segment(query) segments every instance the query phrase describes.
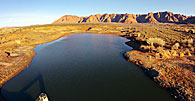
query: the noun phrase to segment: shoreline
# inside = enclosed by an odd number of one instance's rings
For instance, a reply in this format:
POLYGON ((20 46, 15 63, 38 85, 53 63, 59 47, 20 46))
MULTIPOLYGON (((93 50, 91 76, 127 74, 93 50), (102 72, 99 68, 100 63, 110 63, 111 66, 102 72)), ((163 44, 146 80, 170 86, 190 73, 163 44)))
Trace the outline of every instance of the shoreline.
MULTIPOLYGON (((31 55, 29 56, 27 56, 27 54, 24 55, 24 53, 20 53, 23 54, 23 58, 27 59, 26 60, 27 62, 23 63, 25 62, 20 63, 23 64, 20 68, 19 66, 16 71, 15 71, 11 74, 6 77, 8 78, 3 79, 0 83, 0 88, 7 82, 11 79, 16 76, 24 70, 28 68, 28 67, 31 63, 35 55, 37 55, 37 53, 33 50, 35 49, 37 45, 45 44, 50 42, 55 41, 65 36, 71 35, 69 33, 68 35, 64 35, 56 38, 52 40, 42 43, 38 44, 34 46, 32 46, 34 47, 29 50, 24 52, 29 52, 29 54, 28 55, 31 55), (25 58, 26 56, 27 58, 25 58)), ((21 59, 20 61, 22 61, 21 59)))
POLYGON ((195 94, 194 91, 195 73, 178 65, 174 64, 174 62, 176 63, 178 63, 179 64, 185 62, 179 59, 185 59, 189 58, 188 56, 180 57, 175 57, 167 59, 162 59, 159 61, 155 58, 151 57, 151 55, 146 55, 146 53, 144 53, 138 50, 133 50, 131 51, 126 52, 123 54, 127 61, 141 68, 146 74, 149 78, 150 78, 161 87, 164 88, 165 88, 170 92, 171 96, 178 100, 186 100, 193 101, 194 99, 195 94), (173 62, 171 61, 175 60, 173 62))
MULTIPOLYGON (((34 51, 37 45, 48 43, 56 40, 65 36, 72 35, 70 34, 77 33, 91 33, 108 34, 117 35, 128 39, 129 35, 138 36, 139 32, 143 30, 145 28, 151 27, 151 29, 153 29, 153 25, 149 24, 150 25, 144 24, 144 27, 142 24, 132 25, 120 25, 122 24, 116 25, 99 25, 92 24, 94 25, 75 24, 71 25, 71 24, 66 26, 64 25, 49 25, 31 26, 19 28, 7 28, 9 29, 3 28, 7 31, 13 30, 13 32, 5 34, 1 39, 4 39, 3 44, 0 44, 0 61, 1 59, 0 65, 4 69, 0 69, 0 87, 9 80, 18 74, 22 71, 26 69, 31 62, 33 58, 36 54, 34 51), (19 39, 20 35, 20 33, 23 38, 19 39), (24 34, 22 33, 28 33, 31 35, 24 34), (10 41, 6 39, 10 39, 12 41, 10 41)), ((165 61, 162 60, 164 59, 155 58, 152 56, 154 55, 149 52, 143 52, 138 49, 135 49, 140 47, 136 44, 140 42, 136 42, 132 44, 135 46, 129 45, 135 50, 128 51, 123 54, 124 56, 129 62, 134 64, 141 68, 150 75, 152 79, 162 87, 168 89, 173 86, 169 84, 168 80, 172 80, 171 82, 175 79, 170 79, 169 76, 170 76, 167 71, 161 71, 165 69, 169 70, 169 66, 165 68, 159 68, 160 65, 154 63, 154 62, 159 63, 172 65, 174 66, 175 64, 165 61), (160 60, 161 61, 156 61, 156 60, 160 60)), ((194 100, 194 91, 192 91, 185 87, 185 91, 174 91, 175 89, 174 87, 172 91, 176 99, 194 100), (187 94, 186 96, 184 92, 188 90, 191 92, 187 94)), ((186 78, 193 80, 194 76, 195 76, 193 71, 190 75, 193 78, 186 78)), ((191 87, 192 88, 188 87, 193 90, 195 85, 191 82, 191 87)), ((166 25, 158 25, 161 27, 168 26, 166 25)), ((171 27, 177 25, 170 25, 171 27)), ((184 69, 178 68, 182 71, 184 69)), ((177 57, 180 58, 186 58, 184 57, 177 57)), ((181 78, 178 74, 179 77, 175 77, 177 78, 181 78)), ((182 35, 182 33, 176 32, 182 35)), ((178 61, 180 60, 176 60, 174 61, 178 61)), ((184 75, 185 77, 185 74, 181 74, 184 75)), ((194 57, 194 55, 191 56, 194 57)))

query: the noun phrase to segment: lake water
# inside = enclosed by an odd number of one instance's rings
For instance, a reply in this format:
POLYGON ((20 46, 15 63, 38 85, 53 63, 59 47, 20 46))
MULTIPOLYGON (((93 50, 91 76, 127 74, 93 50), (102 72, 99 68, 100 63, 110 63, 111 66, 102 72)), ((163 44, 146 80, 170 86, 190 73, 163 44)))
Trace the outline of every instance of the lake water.
POLYGON ((134 65, 127 62, 124 58, 122 54, 126 51, 131 50, 131 48, 123 43, 129 40, 118 36, 110 35, 94 34, 86 33, 84 34, 73 34, 67 37, 63 37, 55 41, 37 46, 34 51, 38 54, 33 58, 32 64, 18 75, 7 82, 1 89, 1 93, 0 100, 7 101, 32 101, 36 99, 41 92, 46 92, 48 96, 50 101, 135 101, 169 101, 173 99, 166 90, 159 87, 151 80, 145 76, 144 72, 138 67, 134 65))

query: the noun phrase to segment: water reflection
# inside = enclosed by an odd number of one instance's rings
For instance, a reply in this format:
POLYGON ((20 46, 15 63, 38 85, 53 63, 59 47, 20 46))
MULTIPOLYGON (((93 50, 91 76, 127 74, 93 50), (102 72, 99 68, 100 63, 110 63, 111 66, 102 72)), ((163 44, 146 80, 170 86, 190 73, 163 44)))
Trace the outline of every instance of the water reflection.
POLYGON ((2 88, 1 91, 4 95, 2 96, 1 94, 2 98, 2 100, 11 101, 18 100, 16 101, 21 100, 21 101, 23 100, 30 101, 34 100, 33 96, 27 92, 30 88, 31 89, 32 86, 36 85, 37 82, 38 84, 39 91, 35 91, 37 92, 41 92, 39 94, 42 92, 46 93, 44 81, 43 76, 40 74, 39 74, 29 82, 22 88, 18 91, 15 92, 9 91, 6 89, 2 88), (4 96, 6 96, 6 97, 2 97, 4 96))

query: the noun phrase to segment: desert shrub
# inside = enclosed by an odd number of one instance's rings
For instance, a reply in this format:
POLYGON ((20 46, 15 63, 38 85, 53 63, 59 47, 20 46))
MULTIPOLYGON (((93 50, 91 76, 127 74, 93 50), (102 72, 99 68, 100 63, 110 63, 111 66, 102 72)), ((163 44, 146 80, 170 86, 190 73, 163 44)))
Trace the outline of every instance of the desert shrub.
POLYGON ((166 50, 165 53, 169 56, 171 56, 171 52, 168 50, 166 50))
POLYGON ((191 37, 190 39, 186 39, 182 40, 182 43, 191 44, 193 44, 193 39, 191 37))
POLYGON ((175 50, 171 50, 170 53, 172 56, 177 56, 177 52, 175 50))
POLYGON ((163 58, 170 58, 171 54, 169 51, 170 50, 162 50, 164 51, 160 52, 160 54, 162 57, 163 58))
POLYGON ((177 49, 181 46, 180 45, 179 43, 175 43, 172 47, 172 49, 177 49))
POLYGON ((155 57, 158 58, 160 57, 160 53, 155 53, 155 57))
POLYGON ((190 52, 191 51, 187 48, 186 48, 181 51, 185 54, 186 54, 190 52))
POLYGON ((162 46, 166 45, 165 44, 165 41, 163 39, 159 38, 149 38, 146 40, 149 45, 153 46, 155 44, 162 46))
POLYGON ((193 44, 193 39, 191 38, 187 40, 188 45, 189 44, 193 44))
POLYGON ((179 56, 182 57, 184 56, 184 52, 180 52, 179 56))
POLYGON ((187 53, 188 56, 192 56, 190 52, 187 53))
POLYGON ((193 51, 194 53, 194 47, 192 47, 191 46, 190 51, 193 51))
POLYGON ((141 33, 137 33, 137 37, 140 37, 141 35, 141 33))
POLYGON ((157 47, 156 49, 158 53, 160 53, 164 51, 164 48, 162 47, 157 47))

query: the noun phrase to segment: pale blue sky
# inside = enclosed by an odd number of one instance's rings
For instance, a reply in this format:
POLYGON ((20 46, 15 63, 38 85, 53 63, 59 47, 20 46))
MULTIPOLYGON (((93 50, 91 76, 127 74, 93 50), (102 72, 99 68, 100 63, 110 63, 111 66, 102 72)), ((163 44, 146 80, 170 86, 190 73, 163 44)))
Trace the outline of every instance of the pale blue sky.
POLYGON ((170 11, 174 13, 179 13, 190 16, 191 15, 195 16, 195 0, 0 0, 0 27, 9 26, 19 26, 37 24, 46 24, 51 23, 55 20, 64 15, 70 15, 87 16, 92 14, 117 13, 122 13, 139 14, 143 14, 151 12, 166 11, 170 11))

